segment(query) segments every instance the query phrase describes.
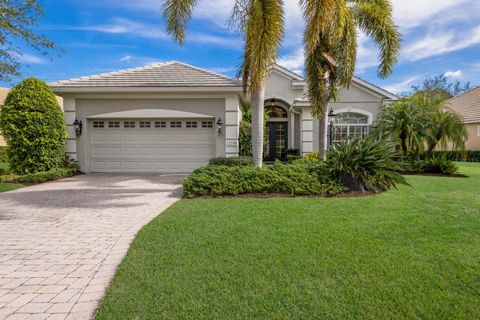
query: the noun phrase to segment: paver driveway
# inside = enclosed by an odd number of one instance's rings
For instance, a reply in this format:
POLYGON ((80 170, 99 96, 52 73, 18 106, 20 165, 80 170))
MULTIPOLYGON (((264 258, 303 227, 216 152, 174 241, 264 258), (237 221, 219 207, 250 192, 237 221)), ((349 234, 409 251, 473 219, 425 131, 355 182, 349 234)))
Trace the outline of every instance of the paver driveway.
POLYGON ((0 319, 90 319, 128 248, 139 229, 181 196, 181 176, 141 175, 119 175, 95 174, 80 176, 0 194, 0 319))

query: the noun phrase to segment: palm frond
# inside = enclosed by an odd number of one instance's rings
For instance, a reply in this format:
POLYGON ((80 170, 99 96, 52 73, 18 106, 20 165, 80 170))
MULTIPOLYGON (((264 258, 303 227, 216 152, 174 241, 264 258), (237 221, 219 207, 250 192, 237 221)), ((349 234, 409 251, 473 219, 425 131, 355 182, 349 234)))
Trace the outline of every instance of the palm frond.
POLYGON ((191 18, 193 8, 196 4, 198 0, 166 0, 163 5, 164 17, 167 23, 167 32, 172 36, 174 40, 182 44, 186 41, 186 26, 188 22, 191 18))

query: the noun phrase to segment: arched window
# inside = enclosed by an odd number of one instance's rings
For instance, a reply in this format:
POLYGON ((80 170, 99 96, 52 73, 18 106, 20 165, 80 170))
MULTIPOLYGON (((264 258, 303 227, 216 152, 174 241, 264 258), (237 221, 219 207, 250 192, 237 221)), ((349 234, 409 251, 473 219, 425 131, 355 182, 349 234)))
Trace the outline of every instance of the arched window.
POLYGON ((287 118, 288 116, 288 114, 286 110, 279 106, 276 106, 275 105, 271 106, 265 107, 265 110, 268 114, 270 119, 271 118, 287 118))
POLYGON ((346 140, 350 138, 363 138, 368 135, 369 132, 368 117, 369 116, 357 113, 348 112, 346 113, 341 113, 336 115, 334 119, 333 138, 333 143, 337 143, 346 140))

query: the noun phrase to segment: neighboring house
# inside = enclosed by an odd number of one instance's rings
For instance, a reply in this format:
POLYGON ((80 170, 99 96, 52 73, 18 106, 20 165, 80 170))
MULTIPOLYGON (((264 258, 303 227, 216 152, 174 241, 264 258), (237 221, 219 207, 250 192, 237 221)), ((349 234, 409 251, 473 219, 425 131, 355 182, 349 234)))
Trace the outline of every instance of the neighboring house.
MULTIPOLYGON (((65 117, 69 130, 67 153, 79 162, 84 172, 188 172, 207 163, 213 157, 238 155, 239 122, 241 118, 238 96, 242 91, 241 81, 179 62, 167 62, 136 68, 51 83, 53 91, 64 98, 65 117), (73 125, 76 119, 83 122, 83 133, 77 137, 73 125)), ((269 126, 269 150, 266 155, 267 159, 283 158, 288 148, 299 149, 302 154, 318 151, 327 143, 327 136, 321 138, 319 133, 321 122, 312 117, 310 104, 306 95, 306 82, 302 76, 276 65, 266 85, 265 107, 270 111, 269 126)), ((395 95, 355 77, 350 88, 340 90, 340 100, 330 104, 336 115, 334 141, 338 141, 350 136, 363 136, 367 134, 376 116, 386 101, 398 99, 395 95)))
MULTIPOLYGON (((3 105, 10 90, 9 88, 0 88, 0 110, 2 105, 3 105)), ((6 144, 6 143, 2 135, 0 133, 0 146, 5 146, 6 144)), ((57 100, 61 108, 63 108, 63 100, 62 98, 57 96, 57 100)))
POLYGON ((465 147, 466 150, 471 150, 480 151, 480 86, 473 89, 448 100, 443 104, 443 108, 454 112, 463 118, 467 130, 468 136, 465 147))

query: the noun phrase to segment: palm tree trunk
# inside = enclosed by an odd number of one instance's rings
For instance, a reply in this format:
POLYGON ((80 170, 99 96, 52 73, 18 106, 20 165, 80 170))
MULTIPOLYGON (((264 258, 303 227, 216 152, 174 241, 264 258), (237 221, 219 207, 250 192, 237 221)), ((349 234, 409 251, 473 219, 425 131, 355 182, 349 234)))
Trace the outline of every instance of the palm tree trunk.
POLYGON ((320 151, 321 157, 325 162, 328 148, 328 142, 327 131, 329 119, 328 118, 328 104, 330 100, 330 93, 331 85, 330 76, 331 72, 329 66, 324 66, 325 72, 323 76, 324 88, 324 92, 322 96, 323 114, 323 118, 319 121, 323 121, 323 125, 319 126, 320 141, 324 143, 320 143, 321 148, 320 151))
POLYGON ((264 133, 264 106, 265 86, 263 83, 259 89, 251 92, 252 110, 252 147, 253 163, 255 167, 261 167, 263 160, 264 133))

